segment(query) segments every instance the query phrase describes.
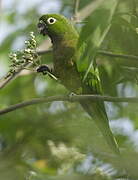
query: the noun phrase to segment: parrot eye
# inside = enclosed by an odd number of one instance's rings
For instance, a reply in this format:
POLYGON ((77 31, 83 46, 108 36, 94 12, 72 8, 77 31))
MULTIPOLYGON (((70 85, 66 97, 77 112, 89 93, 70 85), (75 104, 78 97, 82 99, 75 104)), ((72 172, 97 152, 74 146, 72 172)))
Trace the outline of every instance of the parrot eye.
POLYGON ((56 19, 51 17, 50 18, 49 17, 47 21, 48 23, 49 24, 54 24, 56 21, 56 19))

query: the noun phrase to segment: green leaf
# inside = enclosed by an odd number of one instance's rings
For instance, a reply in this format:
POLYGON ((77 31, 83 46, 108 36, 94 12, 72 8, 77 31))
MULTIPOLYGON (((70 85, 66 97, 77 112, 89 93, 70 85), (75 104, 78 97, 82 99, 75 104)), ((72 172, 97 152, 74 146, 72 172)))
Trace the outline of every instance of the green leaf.
POLYGON ((105 0, 100 7, 99 7, 86 19, 86 23, 82 29, 78 43, 78 47, 81 47, 85 41, 87 44, 84 52, 86 55, 86 51, 88 51, 87 56, 87 58, 83 59, 84 58, 80 58, 80 61, 78 67, 79 70, 84 68, 83 66, 87 67, 87 71, 84 77, 84 79, 85 79, 92 66, 93 62, 93 60, 99 48, 108 32, 111 26, 111 22, 118 2, 117 0, 105 0))

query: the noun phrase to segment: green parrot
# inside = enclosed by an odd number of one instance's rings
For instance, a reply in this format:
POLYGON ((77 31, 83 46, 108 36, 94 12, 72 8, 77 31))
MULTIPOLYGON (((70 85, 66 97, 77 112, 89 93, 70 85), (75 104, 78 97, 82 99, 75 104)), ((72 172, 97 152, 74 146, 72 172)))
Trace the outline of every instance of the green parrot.
MULTIPOLYGON (((57 14, 47 14, 40 17, 38 25, 38 29, 40 34, 49 36, 51 40, 53 47, 53 69, 51 70, 46 66, 40 66, 37 71, 41 72, 45 70, 49 71, 56 76, 65 87, 70 91, 76 94, 101 94, 101 91, 99 79, 90 71, 84 81, 83 79, 85 72, 84 72, 78 68, 79 59, 81 58, 83 48, 78 48, 78 44, 79 34, 68 19, 61 15, 57 14)), ((118 146, 109 126, 108 118, 105 110, 104 103, 100 101, 93 102, 87 99, 88 100, 79 101, 85 111, 90 115, 95 122, 97 126, 100 130, 106 141, 109 147, 114 153, 119 154, 120 152, 118 146)))

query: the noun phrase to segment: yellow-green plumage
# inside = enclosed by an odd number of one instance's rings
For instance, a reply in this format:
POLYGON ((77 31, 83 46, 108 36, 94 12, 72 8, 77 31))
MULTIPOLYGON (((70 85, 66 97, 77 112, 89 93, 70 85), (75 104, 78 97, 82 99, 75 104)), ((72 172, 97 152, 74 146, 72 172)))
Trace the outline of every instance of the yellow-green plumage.
MULTIPOLYGON (((46 34, 51 38, 53 46, 53 56, 54 72, 55 76, 60 79, 61 83, 69 90, 77 94, 100 94, 101 92, 99 82, 95 75, 91 73, 90 72, 84 82, 82 81, 84 72, 80 72, 77 67, 77 63, 79 60, 82 53, 82 49, 78 50, 77 45, 79 36, 77 32, 70 22, 63 16, 58 14, 46 14, 48 15, 43 15, 40 19, 38 26, 40 28, 40 32, 44 35, 46 35, 46 34), (56 21, 53 24, 52 20, 56 21)), ((119 150, 115 139, 110 129, 108 120, 107 116, 103 102, 98 101, 96 102, 91 102, 91 100, 83 100, 83 103, 82 101, 80 102, 82 106, 93 119, 98 127, 105 138, 107 142, 107 143, 110 147, 115 153, 119 153, 119 150)))

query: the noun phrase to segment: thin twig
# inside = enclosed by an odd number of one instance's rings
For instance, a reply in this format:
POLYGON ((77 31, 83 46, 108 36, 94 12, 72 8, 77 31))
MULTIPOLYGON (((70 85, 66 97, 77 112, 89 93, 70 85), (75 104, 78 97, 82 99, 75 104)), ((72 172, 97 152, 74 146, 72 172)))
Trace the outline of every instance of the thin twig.
MULTIPOLYGON (((109 51, 101 50, 100 49, 97 53, 101 55, 108 56, 116 58, 130 59, 137 60, 138 63, 138 56, 132 55, 119 54, 113 53, 109 51)), ((49 53, 50 53, 52 52, 52 48, 51 50, 41 51, 36 52, 39 54, 37 55, 43 55, 49 53)))
MULTIPOLYGON (((1 89, 6 86, 6 85, 17 77, 23 69, 22 67, 21 69, 20 69, 9 77, 7 78, 5 78, 5 77, 0 80, 0 89, 1 89)), ((25 63, 24 67, 28 67, 30 63, 25 63)))
POLYGON ((4 109, 0 110, 0 115, 16 110, 27 106, 43 103, 47 103, 55 101, 68 101, 72 102, 86 100, 88 99, 92 101, 93 102, 100 100, 98 101, 118 102, 116 103, 123 102, 134 103, 138 103, 138 98, 136 97, 112 97, 108 96, 94 95, 77 95, 67 96, 63 95, 61 96, 54 96, 43 98, 38 98, 32 99, 28 101, 26 101, 13 105, 10 106, 4 109))
POLYGON ((38 56, 39 55, 42 55, 47 54, 52 52, 52 49, 47 50, 37 51, 38 56))
MULTIPOLYGON (((19 69, 18 70, 18 71, 10 76, 11 77, 5 78, 6 76, 1 78, 0 81, 0 89, 4 88, 6 85, 7 85, 17 77, 18 77, 18 76, 23 69, 30 66, 32 64, 30 63, 25 63, 23 67, 19 69)), ((50 42, 49 39, 45 41, 46 46, 45 44, 47 50, 48 48, 49 49, 51 45, 49 42, 50 42)), ((49 50, 46 51, 48 52, 49 50)))
POLYGON ((74 11, 74 17, 77 18, 78 14, 79 6, 80 0, 75 0, 74 11))
POLYGON ((105 0, 95 0, 97 1, 93 1, 91 2, 78 12, 79 20, 82 21, 95 11, 103 2, 105 0))
POLYGON ((118 54, 106 51, 102 50, 99 50, 98 53, 99 54, 112 57, 117 58, 129 59, 138 60, 138 56, 130 55, 118 54))

